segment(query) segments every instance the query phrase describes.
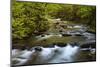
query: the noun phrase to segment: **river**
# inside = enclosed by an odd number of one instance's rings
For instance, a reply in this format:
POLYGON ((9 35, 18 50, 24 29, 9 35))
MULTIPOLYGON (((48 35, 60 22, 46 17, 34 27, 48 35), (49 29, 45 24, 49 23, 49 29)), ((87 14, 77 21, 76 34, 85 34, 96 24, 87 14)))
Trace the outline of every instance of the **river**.
MULTIPOLYGON (((29 39, 16 42, 15 44, 19 44, 18 45, 16 45, 20 47, 14 47, 13 45, 12 54, 12 64, 15 65, 28 65, 43 64, 60 63, 78 62, 95 61, 96 59, 96 39, 95 41, 96 35, 93 33, 88 32, 85 30, 83 30, 83 26, 76 25, 75 27, 74 25, 73 28, 79 28, 76 30, 77 29, 69 31, 65 32, 67 31, 62 31, 58 33, 59 32, 55 33, 49 32, 49 34, 43 34, 36 36, 34 37, 36 38, 32 38, 32 37, 29 39), (24 44, 24 47, 21 48, 19 45, 23 44, 24 44), (22 49, 23 48, 25 49, 22 49)), ((72 28, 72 27, 68 26, 71 28, 72 28)))

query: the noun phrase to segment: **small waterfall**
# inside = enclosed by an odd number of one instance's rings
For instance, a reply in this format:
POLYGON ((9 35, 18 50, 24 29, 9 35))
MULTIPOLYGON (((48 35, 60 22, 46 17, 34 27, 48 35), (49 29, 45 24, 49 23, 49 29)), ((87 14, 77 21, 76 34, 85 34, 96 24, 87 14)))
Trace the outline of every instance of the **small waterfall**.
POLYGON ((52 60, 51 59, 49 63, 55 63, 68 62, 72 62, 74 58, 71 56, 73 56, 78 52, 78 48, 80 47, 76 46, 72 47, 71 45, 67 45, 67 46, 60 48, 60 46, 58 50, 57 48, 58 51, 55 56, 54 56, 52 60))
POLYGON ((24 65, 29 62, 32 61, 33 63, 31 64, 36 64, 51 63, 55 63, 68 62, 72 62, 73 60, 72 56, 76 55, 74 54, 77 53, 79 47, 78 46, 74 46, 68 45, 64 47, 60 47, 55 45, 55 47, 51 48, 49 48, 39 47, 43 50, 39 51, 36 51, 33 46, 32 50, 25 50, 21 51, 20 49, 20 51, 17 49, 13 49, 12 52, 12 62, 16 61, 17 63, 14 64, 16 65, 24 65), (34 56, 35 60, 33 58, 34 56), (16 55, 18 56, 15 56, 16 55), (13 57, 14 56, 16 57, 13 57))

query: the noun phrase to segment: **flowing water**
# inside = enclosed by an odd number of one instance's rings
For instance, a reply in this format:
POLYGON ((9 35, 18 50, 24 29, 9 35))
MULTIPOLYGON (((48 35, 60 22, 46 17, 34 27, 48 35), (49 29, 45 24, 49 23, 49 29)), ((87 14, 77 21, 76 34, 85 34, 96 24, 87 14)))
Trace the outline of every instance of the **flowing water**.
POLYGON ((54 46, 56 47, 49 48, 39 47, 43 50, 41 51, 36 51, 35 49, 29 50, 22 50, 22 51, 17 49, 13 49, 12 52, 12 58, 13 62, 16 61, 15 65, 20 65, 33 64, 37 64, 52 63, 57 63, 68 62, 72 62, 74 58, 73 56, 78 52, 79 48, 78 46, 74 46, 74 47, 70 45, 66 45, 65 47, 60 47, 56 45, 54 46))
MULTIPOLYGON (((12 52, 12 64, 15 65, 29 65, 38 64, 59 63, 77 62, 86 61, 95 61, 96 59, 96 47, 93 47, 91 45, 87 47, 85 46, 84 48, 80 46, 82 43, 86 42, 86 43, 88 46, 87 42, 90 42, 95 41, 95 34, 87 32, 85 32, 81 34, 76 36, 77 35, 72 36, 74 35, 70 36, 63 36, 63 35, 59 33, 55 34, 53 33, 46 35, 48 34, 36 36, 34 39, 30 39, 26 41, 27 40, 20 42, 19 40, 17 43, 18 45, 23 44, 31 44, 29 45, 24 45, 27 47, 23 47, 26 49, 20 49, 20 46, 16 48, 13 47, 12 52)), ((97 45, 93 43, 94 46, 95 46, 97 45)), ((80 26, 75 26, 78 27, 80 26)))

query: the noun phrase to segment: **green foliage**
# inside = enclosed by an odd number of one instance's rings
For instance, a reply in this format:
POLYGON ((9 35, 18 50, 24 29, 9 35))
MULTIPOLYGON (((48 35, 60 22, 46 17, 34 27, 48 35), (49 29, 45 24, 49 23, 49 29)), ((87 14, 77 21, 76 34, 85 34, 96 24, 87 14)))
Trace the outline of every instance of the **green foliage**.
POLYGON ((29 37, 33 35, 31 34, 35 34, 35 32, 41 33, 39 32, 45 32, 50 28, 50 24, 48 20, 48 19, 57 18, 61 18, 62 20, 69 21, 67 20, 72 21, 76 21, 74 22, 84 24, 86 25, 93 29, 97 28, 96 27, 96 7, 94 6, 77 5, 56 4, 43 3, 39 3, 25 2, 17 2, 14 0, 13 0, 12 5, 12 33, 13 39, 19 38, 17 39, 23 39, 25 37, 29 37))
POLYGON ((72 21, 73 21, 77 23, 85 24, 86 25, 90 28, 95 29, 96 27, 96 7, 95 6, 91 6, 79 5, 74 5, 66 4, 68 5, 64 4, 50 4, 49 9, 48 7, 49 11, 50 14, 49 15, 55 18, 61 18, 62 20, 69 21, 67 20, 72 21))
POLYGON ((32 35, 33 33, 34 35, 34 31, 36 31, 41 32, 39 31, 43 32, 46 31, 49 27, 48 21, 46 17, 45 18, 46 13, 45 10, 46 4, 42 3, 31 3, 27 2, 29 3, 25 2, 15 2, 14 0, 12 7, 12 31, 13 35, 12 33, 14 39, 18 38, 19 39, 23 39, 24 37, 28 37, 32 35))
POLYGON ((94 6, 80 6, 78 12, 77 11, 77 16, 81 17, 80 18, 80 20, 79 21, 84 24, 85 24, 91 28, 94 29, 96 29, 96 7, 94 6))

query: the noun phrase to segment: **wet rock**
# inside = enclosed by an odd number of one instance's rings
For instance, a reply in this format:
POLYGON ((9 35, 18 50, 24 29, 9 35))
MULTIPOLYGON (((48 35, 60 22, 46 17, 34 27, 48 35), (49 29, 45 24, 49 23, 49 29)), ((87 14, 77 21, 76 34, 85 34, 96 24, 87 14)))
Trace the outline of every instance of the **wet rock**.
POLYGON ((82 36, 82 34, 75 34, 75 36, 82 36))
POLYGON ((63 30, 59 30, 59 32, 63 32, 63 30))
POLYGON ((74 47, 74 46, 78 46, 81 45, 77 42, 73 42, 69 44, 74 47))
POLYGON ((73 36, 71 34, 67 34, 63 33, 62 36, 73 36))
POLYGON ((87 48, 91 47, 92 48, 96 48, 96 42, 92 41, 94 42, 90 41, 92 42, 86 42, 84 43, 79 47, 83 48, 87 48))
POLYGON ((42 33, 41 37, 45 37, 44 33, 43 35, 42 33))
POLYGON ((96 34, 96 32, 90 31, 87 30, 86 32, 94 34, 96 34))
POLYGON ((37 51, 42 51, 42 48, 38 46, 34 48, 36 52, 37 51))

